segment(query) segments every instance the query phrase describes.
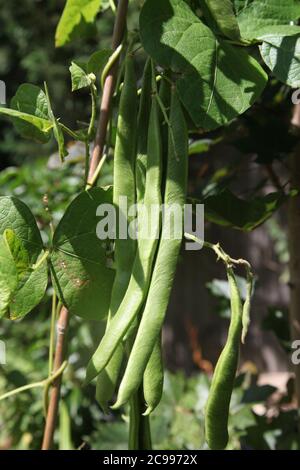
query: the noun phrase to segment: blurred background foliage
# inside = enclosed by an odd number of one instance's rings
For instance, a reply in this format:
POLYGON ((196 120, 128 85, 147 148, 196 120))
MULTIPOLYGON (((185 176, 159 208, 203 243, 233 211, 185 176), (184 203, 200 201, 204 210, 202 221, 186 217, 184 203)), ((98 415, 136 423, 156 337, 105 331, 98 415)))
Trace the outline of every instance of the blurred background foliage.
MULTIPOLYGON (((278 272, 277 281, 285 285, 288 281, 287 263, 289 258, 284 225, 284 212, 274 212, 286 203, 274 177, 273 164, 286 185, 288 181, 287 158, 298 138, 290 130, 290 89, 271 80, 260 102, 247 113, 223 129, 206 134, 196 132, 191 136, 189 194, 191 200, 206 200, 208 213, 207 232, 221 239, 224 232, 210 228, 215 224, 224 226, 234 240, 236 235, 231 226, 245 231, 252 229, 269 218, 263 229, 273 243, 278 272), (264 199, 269 189, 278 193, 272 201, 264 199), (226 195, 228 202, 227 212, 221 203, 226 195)), ((55 30, 64 5, 64 0, 12 0, 0 8, 0 79, 6 83, 8 103, 20 84, 29 82, 41 86, 45 80, 49 86, 55 112, 71 128, 76 127, 77 121, 87 122, 90 111, 88 92, 84 91, 72 96, 69 66, 73 59, 84 60, 96 50, 109 47, 113 15, 107 8, 98 18, 91 37, 76 41, 59 50, 54 47, 55 30)), ((18 196, 30 207, 36 217, 46 244, 49 234, 49 222, 58 223, 69 202, 82 187, 83 175, 83 148, 69 141, 69 160, 61 167, 58 163, 54 141, 42 146, 19 138, 11 124, 0 119, 0 194, 18 196)), ((69 366, 64 376, 59 424, 55 440, 58 448, 127 449, 127 412, 104 415, 95 401, 93 385, 81 388, 84 368, 103 326, 88 323, 72 316, 69 334, 69 366)), ((167 372, 163 400, 152 419, 153 446, 159 449, 204 449, 203 411, 208 392, 213 361, 203 358, 202 343, 192 325, 187 331, 184 348, 193 363, 192 368, 167 354, 167 364, 174 372, 167 372)), ((292 399, 294 381, 290 378, 284 391, 270 385, 261 385, 257 365, 245 362, 236 383, 231 406, 229 449, 300 449, 297 427, 297 415, 292 399)), ((50 321, 51 287, 41 305, 21 322, 12 323, 4 319, 0 324, 0 338, 7 342, 7 365, 1 367, 0 394, 20 386, 45 378, 48 370, 48 341, 50 321)), ((42 391, 34 389, 0 403, 0 448, 39 449, 43 427, 42 391)), ((268 299, 264 299, 265 317, 259 319, 258 326, 269 333, 286 359, 290 351, 288 317, 285 304, 268 306, 268 299)), ((228 288, 221 266, 207 282, 207 296, 211 297, 212 323, 219 326, 221 317, 226 330, 228 323, 228 288)), ((102 173, 100 184, 105 185, 112 183, 112 162, 110 158, 102 173)), ((141 2, 132 0, 129 23, 136 28, 136 6, 141 2)), ((218 347, 206 332, 215 354, 218 347)))

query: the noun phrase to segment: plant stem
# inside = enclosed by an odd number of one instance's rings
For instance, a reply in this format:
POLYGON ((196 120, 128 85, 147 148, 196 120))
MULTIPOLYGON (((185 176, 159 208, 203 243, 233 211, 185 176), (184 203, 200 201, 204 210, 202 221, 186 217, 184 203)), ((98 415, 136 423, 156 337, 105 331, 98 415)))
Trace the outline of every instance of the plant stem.
POLYGON ((56 372, 56 373, 44 380, 26 385, 20 387, 10 391, 0 396, 0 401, 15 395, 34 388, 45 387, 45 388, 50 386, 53 381, 58 377, 61 376, 67 365, 67 361, 65 361, 61 366, 56 372))
MULTIPOLYGON (((106 137, 107 127, 109 119, 111 106, 111 101, 113 96, 117 72, 118 60, 113 65, 108 74, 105 81, 100 109, 100 114, 98 128, 95 141, 95 145, 91 160, 88 181, 92 178, 95 172, 103 153, 106 137)), ((128 0, 119 0, 115 21, 112 44, 113 51, 121 44, 123 38, 126 26, 126 21, 128 6, 128 0)))
POLYGON ((79 140, 79 136, 73 131, 65 125, 63 123, 59 122, 59 124, 63 131, 64 131, 71 136, 74 140, 78 141, 79 140))
POLYGON ((50 331, 49 352, 49 368, 48 373, 49 377, 51 376, 53 369, 54 350, 55 344, 55 327, 56 319, 57 307, 56 302, 57 304, 57 298, 56 293, 57 292, 53 291, 52 302, 51 320, 50 331))
MULTIPOLYGON (((47 414, 43 440, 42 446, 42 450, 49 450, 52 445, 59 403, 61 382, 62 377, 60 374, 54 381, 51 391, 49 405, 47 414)), ((54 373, 59 370, 62 365, 64 361, 65 340, 69 319, 69 312, 64 306, 61 310, 59 319, 57 325, 57 333, 56 348, 54 362, 54 373)))
POLYGON ((94 129, 96 119, 97 107, 96 96, 97 98, 96 88, 93 82, 90 87, 91 93, 91 105, 92 109, 90 122, 88 130, 88 141, 92 140, 94 129))
MULTIPOLYGON (((92 180, 97 170, 104 150, 111 106, 117 72, 118 61, 116 60, 105 81, 100 109, 100 114, 93 154, 90 163, 88 182, 92 180)), ((45 426, 42 447, 43 450, 48 450, 52 447, 55 428, 58 411, 58 407, 60 395, 61 379, 60 375, 54 382, 51 392, 45 426)), ((54 363, 54 371, 58 370, 63 363, 64 355, 66 333, 69 320, 69 311, 64 307, 62 307, 58 322, 58 332, 56 344, 54 363)), ((128 6, 128 0, 120 0, 117 9, 114 27, 112 46, 114 50, 121 44, 125 31, 128 6)))
POLYGON ((40 381, 38 382, 37 382, 25 385, 8 392, 0 396, 0 401, 20 393, 34 388, 43 387, 45 386, 45 381, 40 381))
POLYGON ((97 181, 103 167, 107 159, 107 154, 104 154, 101 159, 97 167, 93 176, 90 180, 91 181, 87 182, 86 187, 85 189, 87 190, 93 187, 97 181))

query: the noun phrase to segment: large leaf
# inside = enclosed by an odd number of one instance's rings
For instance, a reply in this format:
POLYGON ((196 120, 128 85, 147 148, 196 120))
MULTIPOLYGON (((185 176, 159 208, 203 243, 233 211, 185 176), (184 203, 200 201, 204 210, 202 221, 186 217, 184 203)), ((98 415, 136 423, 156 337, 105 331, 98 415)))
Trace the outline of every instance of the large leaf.
POLYGON ((178 74, 177 86, 180 97, 195 124, 206 129, 213 129, 231 120, 248 109, 260 95, 267 81, 267 76, 258 63, 245 51, 217 38, 211 30, 201 22, 185 2, 181 0, 146 0, 140 16, 140 29, 143 46, 150 56, 162 66, 171 69, 178 74))
POLYGON ((11 289, 10 299, 7 313, 11 319, 16 319, 21 318, 31 311, 43 298, 47 286, 48 278, 48 274, 47 261, 40 263, 36 269, 35 265, 44 253, 42 240, 35 220, 29 208, 22 202, 16 198, 12 197, 0 197, 0 234, 5 241, 12 257, 18 278, 18 281, 15 289, 11 289))
POLYGON ((94 22, 95 18, 101 7, 101 0, 67 0, 67 1, 57 28, 55 37, 56 47, 63 46, 75 38, 77 38, 89 32, 91 26, 94 22))
MULTIPOLYGON (((300 85, 300 28, 297 27, 298 31, 298 34, 290 35, 281 34, 274 32, 273 34, 269 33, 262 36, 263 42, 260 48, 261 55, 264 61, 277 79, 289 85, 294 88, 298 88, 300 85)), ((291 27, 293 31, 297 28, 295 27, 291 27)))
POLYGON ((257 39, 259 36, 262 30, 266 30, 267 27, 275 25, 288 25, 300 18, 300 2, 297 0, 234 0, 235 7, 238 14, 238 21, 242 37, 249 40, 257 39))
POLYGON ((227 189, 218 194, 204 199, 205 211, 205 215, 206 219, 216 224, 235 228, 246 231, 251 231, 267 220, 282 204, 287 199, 282 194, 277 192, 268 194, 267 196, 254 198, 249 201, 241 199, 236 196, 230 191, 227 189))
POLYGON ((51 255, 52 278, 57 292, 64 305, 73 313, 86 319, 92 319, 99 320, 106 316, 109 307, 114 271, 109 265, 110 261, 106 253, 106 244, 97 237, 96 230, 99 219, 96 214, 97 209, 100 204, 112 204, 112 191, 96 188, 87 192, 83 192, 71 203, 56 230, 53 241, 53 251, 51 255))
POLYGON ((2 107, 0 107, 0 113, 10 117, 17 130, 23 137, 32 139, 43 143, 48 141, 50 137, 50 133, 52 128, 52 124, 48 117, 48 110, 47 99, 44 92, 39 87, 29 84, 23 84, 18 89, 11 101, 11 109, 2 107))
POLYGON ((220 32, 225 36, 234 40, 240 40, 240 35, 239 26, 233 9, 233 5, 231 0, 222 0, 222 2, 219 0, 202 0, 201 6, 204 10, 204 14, 208 10, 220 32))

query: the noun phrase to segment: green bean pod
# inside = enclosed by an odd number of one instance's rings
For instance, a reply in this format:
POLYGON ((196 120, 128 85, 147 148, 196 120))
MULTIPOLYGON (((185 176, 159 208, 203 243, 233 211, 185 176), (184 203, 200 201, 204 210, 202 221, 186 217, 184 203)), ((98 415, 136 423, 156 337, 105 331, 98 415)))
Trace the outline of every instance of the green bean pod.
MULTIPOLYGON (((158 244, 158 235, 160 231, 161 221, 161 216, 158 210, 154 216, 151 227, 153 232, 153 236, 147 238, 143 237, 138 238, 137 251, 131 277, 128 288, 119 308, 109 324, 106 332, 96 351, 88 364, 85 383, 88 383, 104 369, 140 311, 147 293, 151 279, 152 267, 158 244)), ((149 213, 153 205, 161 206, 161 144, 159 120, 159 110, 156 98, 156 85, 154 69, 153 66, 152 77, 152 99, 151 112, 149 122, 146 181, 145 186, 144 206, 149 213)), ((144 226, 143 220, 141 220, 140 227, 144 226)))
POLYGON ((231 296, 231 319, 227 341, 217 363, 214 373, 205 412, 205 433, 207 442, 211 450, 222 450, 227 446, 228 440, 228 422, 230 402, 236 373, 238 364, 242 327, 242 304, 237 284, 232 268, 228 268, 227 273, 231 296))
POLYGON ((152 64, 151 59, 148 59, 144 69, 142 83, 143 83, 141 93, 138 117, 138 137, 137 148, 136 171, 135 170, 136 178, 136 185, 137 203, 142 203, 144 199, 145 193, 146 176, 147 166, 148 131, 149 129, 149 119, 151 111, 152 76, 152 64))
MULTIPOLYGON (((174 227, 172 215, 166 210, 163 220, 162 233, 147 299, 138 331, 119 390, 117 401, 112 408, 117 408, 126 403, 139 386, 163 324, 175 275, 183 234, 183 220, 174 227)), ((164 201, 165 207, 171 207, 175 204, 183 217, 183 210, 186 197, 187 177, 188 145, 188 135, 186 123, 176 90, 172 89, 172 93, 169 123, 169 142, 167 172, 164 201)))
MULTIPOLYGON (((162 397, 164 377, 164 370, 162 358, 161 341, 161 333, 160 333, 146 367, 143 379, 143 393, 147 408, 143 415, 147 416, 150 415, 158 405, 162 397)), ((164 180, 167 170, 168 137, 168 124, 166 121, 161 109, 160 110, 160 119, 162 143, 163 163, 163 178, 164 180)), ((171 88, 169 82, 164 79, 160 82, 159 91, 160 102, 166 111, 170 108, 171 88)))
POLYGON ((163 390, 164 376, 164 372, 162 359, 161 340, 161 334, 157 339, 144 373, 143 382, 143 389, 144 397, 147 407, 146 411, 144 412, 144 416, 150 415, 155 409, 157 407, 161 400, 163 390))
MULTIPOLYGON (((121 217, 126 220, 127 227, 132 220, 127 213, 123 213, 119 206, 119 198, 126 195, 127 199, 128 208, 135 203, 135 173, 137 118, 137 109, 138 105, 136 79, 133 58, 129 53, 125 60, 125 70, 124 85, 121 92, 114 159, 114 176, 113 201, 117 214, 117 220, 121 217)), ((118 309, 126 292, 129 282, 136 252, 136 242, 133 238, 120 239, 116 233, 115 248, 115 263, 116 273, 112 291, 110 308, 107 325, 107 329, 118 309)), ((97 377, 96 394, 96 398, 102 409, 107 412, 108 410, 108 402, 112 399, 115 389, 123 359, 123 346, 120 344, 114 353, 106 367, 97 377)))

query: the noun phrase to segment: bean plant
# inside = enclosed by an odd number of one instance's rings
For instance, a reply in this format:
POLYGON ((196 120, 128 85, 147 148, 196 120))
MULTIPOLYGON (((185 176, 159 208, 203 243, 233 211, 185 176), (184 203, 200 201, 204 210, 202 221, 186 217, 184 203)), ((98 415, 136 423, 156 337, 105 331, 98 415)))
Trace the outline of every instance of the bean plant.
MULTIPOLYGON (((8 106, 0 107, 0 117, 8 118, 22 137, 44 144, 54 137, 63 169, 68 157, 67 138, 81 142, 85 149, 82 186, 58 223, 49 217, 49 239, 45 243, 31 209, 17 197, 3 196, 0 200, 0 315, 13 321, 24 319, 42 301, 49 286, 53 286, 53 292, 49 350, 49 374, 38 382, 5 393, 0 400, 34 387, 42 387, 45 418, 43 449, 52 448, 63 373, 68 366, 67 329, 73 316, 104 323, 103 333, 86 366, 85 386, 95 379, 95 396, 104 413, 129 405, 128 449, 151 449, 151 417, 161 400, 164 375, 161 336, 182 243, 184 238, 213 251, 227 273, 231 299, 231 320, 226 343, 217 363, 205 409, 205 434, 209 449, 225 449, 228 443, 228 419, 230 402, 239 361, 240 343, 246 341, 253 290, 253 274, 250 264, 244 259, 234 259, 217 243, 201 240, 191 233, 184 232, 184 224, 170 237, 166 236, 172 223, 170 214, 158 212, 151 220, 152 237, 143 237, 147 215, 153 205, 177 204, 182 214, 187 200, 189 147, 194 134, 212 131, 230 123, 259 101, 270 75, 293 88, 299 87, 300 2, 295 0, 185 0, 106 1, 67 0, 56 30, 56 47, 63 47, 75 39, 84 39, 99 15, 112 15, 114 22, 111 49, 92 51, 87 61, 74 60, 70 65, 72 92, 89 89, 91 104, 90 121, 71 130, 56 114, 51 101, 51 89, 54 85, 45 83, 43 89, 33 84, 21 84, 8 106), (113 233, 108 232, 106 241, 98 238, 97 227, 104 218, 97 211, 102 204, 113 204, 117 215, 113 233), (99 177, 110 156, 114 158, 113 185, 104 187, 99 185, 99 177), (246 298, 242 297, 235 273, 236 266, 245 269, 247 288, 246 298), (133 225, 138 227, 138 238, 118 236, 121 222, 128 233, 133 225), (127 197, 128 207, 137 204, 137 212, 134 216, 119 203, 122 197, 127 197), (129 26, 127 22, 128 8, 135 9, 137 23, 129 26)), ((268 218, 290 194, 269 195, 255 222, 245 221, 256 226, 268 218)), ((207 218, 214 218, 214 201, 209 198, 203 202, 208 206, 207 218)), ((232 196, 225 191, 218 203, 231 206, 232 196)))

